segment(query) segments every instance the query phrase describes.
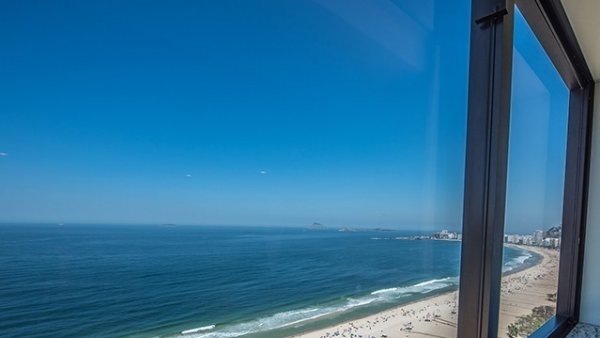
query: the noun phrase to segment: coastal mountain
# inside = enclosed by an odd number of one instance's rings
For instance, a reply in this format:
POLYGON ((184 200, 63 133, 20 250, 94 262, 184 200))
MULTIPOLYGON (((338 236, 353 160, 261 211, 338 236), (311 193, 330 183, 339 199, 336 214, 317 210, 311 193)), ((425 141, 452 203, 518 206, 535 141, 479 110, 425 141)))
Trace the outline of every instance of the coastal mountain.
POLYGON ((556 227, 552 227, 546 231, 545 236, 545 238, 561 238, 562 228, 561 226, 554 226, 556 227))
POLYGON ((326 229, 326 226, 320 223, 316 222, 315 222, 307 228, 314 230, 322 230, 326 229))

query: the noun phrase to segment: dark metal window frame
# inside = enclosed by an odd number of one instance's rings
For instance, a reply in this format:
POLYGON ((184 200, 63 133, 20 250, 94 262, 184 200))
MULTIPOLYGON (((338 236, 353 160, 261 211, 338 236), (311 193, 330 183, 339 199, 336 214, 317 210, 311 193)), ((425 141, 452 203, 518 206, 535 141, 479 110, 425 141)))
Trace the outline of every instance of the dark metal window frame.
POLYGON ((463 242, 461 254, 458 330, 458 338, 497 338, 498 330, 506 190, 512 71, 514 5, 518 6, 570 91, 563 211, 563 231, 561 243, 557 309, 557 314, 537 331, 531 337, 564 337, 579 319, 579 311, 587 202, 594 82, 564 10, 559 0, 472 0, 469 94, 463 223, 463 242))

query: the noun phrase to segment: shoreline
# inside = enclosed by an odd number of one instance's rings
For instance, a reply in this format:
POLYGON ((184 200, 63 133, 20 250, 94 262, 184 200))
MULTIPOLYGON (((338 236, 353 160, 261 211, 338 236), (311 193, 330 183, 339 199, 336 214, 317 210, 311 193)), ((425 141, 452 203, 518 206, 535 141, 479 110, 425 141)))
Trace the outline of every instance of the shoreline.
MULTIPOLYGON (((289 336, 291 338, 366 337, 447 337, 456 335, 456 326, 458 313, 457 302, 458 291, 454 290, 393 307, 383 311, 356 319, 347 321, 321 329, 306 332, 289 336)), ((547 294, 557 292, 558 250, 518 245, 510 246, 539 254, 541 258, 538 263, 524 269, 505 273, 502 279, 501 303, 499 325, 499 338, 508 338, 506 333, 508 325, 516 321, 518 317, 529 314, 534 307, 542 305, 556 305, 547 299, 547 294)))

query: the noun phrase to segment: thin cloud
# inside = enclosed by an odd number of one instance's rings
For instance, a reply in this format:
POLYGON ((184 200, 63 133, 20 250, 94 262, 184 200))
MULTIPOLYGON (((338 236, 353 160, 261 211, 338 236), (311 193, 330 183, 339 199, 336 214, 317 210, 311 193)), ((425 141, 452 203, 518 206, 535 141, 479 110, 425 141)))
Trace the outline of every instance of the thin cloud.
POLYGON ((262 175, 266 175, 267 173, 267 171, 265 170, 261 170, 260 173, 262 175))
POLYGON ((4 152, 0 152, 0 157, 4 157, 8 156, 8 154, 4 152))

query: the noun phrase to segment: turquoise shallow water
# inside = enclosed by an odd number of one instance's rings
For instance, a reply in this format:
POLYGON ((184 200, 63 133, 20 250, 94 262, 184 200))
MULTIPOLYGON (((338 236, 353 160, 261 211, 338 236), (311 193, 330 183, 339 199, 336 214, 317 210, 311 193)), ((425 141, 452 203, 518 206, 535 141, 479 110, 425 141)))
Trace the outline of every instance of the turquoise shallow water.
MULTIPOLYGON (((424 234, 416 231, 366 231, 354 232, 320 231, 292 228, 194 226, 143 226, 89 225, 71 226, 41 225, 0 225, 0 336, 5 337, 163 337, 180 336, 213 338, 244 336, 251 337, 278 337, 377 311, 392 306, 456 288, 458 283, 460 241, 394 240, 395 237, 424 234)), ((522 250, 510 248, 505 250, 505 271, 515 271, 536 263, 540 257, 522 250)))

